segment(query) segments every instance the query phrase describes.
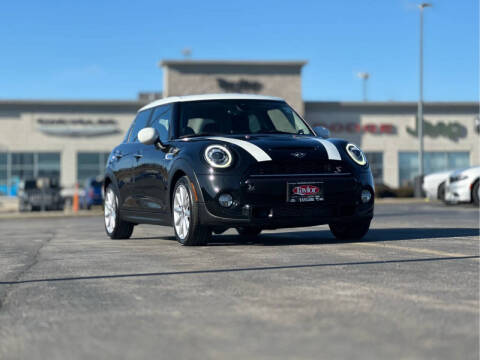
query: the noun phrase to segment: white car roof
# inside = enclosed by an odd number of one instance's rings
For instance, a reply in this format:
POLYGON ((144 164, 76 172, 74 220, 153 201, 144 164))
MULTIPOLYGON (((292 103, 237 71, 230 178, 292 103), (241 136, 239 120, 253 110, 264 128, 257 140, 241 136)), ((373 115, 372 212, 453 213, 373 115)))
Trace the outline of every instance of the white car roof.
POLYGON ((249 94, 239 94, 230 93, 226 94, 209 94, 197 95, 177 96, 169 97, 162 99, 157 100, 150 103, 141 108, 138 112, 154 107, 166 104, 178 102, 196 101, 209 100, 264 100, 281 101, 285 101, 284 99, 277 97, 249 94))

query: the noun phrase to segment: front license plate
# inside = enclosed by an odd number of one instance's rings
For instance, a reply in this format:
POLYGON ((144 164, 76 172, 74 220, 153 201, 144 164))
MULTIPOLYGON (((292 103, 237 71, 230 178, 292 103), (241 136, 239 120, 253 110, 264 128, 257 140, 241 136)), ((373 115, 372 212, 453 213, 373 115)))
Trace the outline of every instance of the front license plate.
POLYGON ((323 183, 319 182, 311 182, 307 183, 301 182, 303 183, 287 183, 287 202, 294 203, 311 202, 324 201, 324 192, 323 183))

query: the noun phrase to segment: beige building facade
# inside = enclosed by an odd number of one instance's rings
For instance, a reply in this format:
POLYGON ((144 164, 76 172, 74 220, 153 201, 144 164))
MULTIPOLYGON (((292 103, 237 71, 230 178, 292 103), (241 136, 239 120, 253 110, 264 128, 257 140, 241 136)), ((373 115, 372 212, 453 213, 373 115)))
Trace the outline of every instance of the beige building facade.
POLYGON ((304 115, 304 107, 301 90, 301 70, 307 61, 211 61, 165 60, 160 63, 164 75, 163 92, 165 97, 192 94, 237 93, 245 93, 275 96, 283 98, 301 114, 304 115))
POLYGON ((131 124, 138 108, 145 103, 136 101, 40 101, 0 100, 0 193, 15 194, 19 181, 42 176, 58 178, 64 187, 73 187, 77 182, 81 183, 88 177, 102 174, 105 167, 106 159, 112 148, 120 143, 131 124))
MULTIPOLYGON (((210 93, 244 92, 277 96, 284 98, 312 125, 322 125, 329 128, 333 137, 345 138, 358 144, 366 153, 373 170, 376 182, 396 187, 410 183, 418 171, 418 139, 416 127, 416 104, 392 102, 341 102, 303 101, 301 93, 301 71, 305 61, 252 62, 174 60, 166 60, 161 63, 164 73, 163 96, 210 93)), ((14 195, 21 180, 43 176, 58 178, 63 186, 71 187, 89 178, 103 173, 107 157, 112 148, 121 142, 138 109, 160 95, 142 93, 136 101, 42 101, 0 100, 0 193, 14 195)), ((425 103, 425 173, 480 165, 479 105, 475 102, 425 103)))
MULTIPOLYGON (((307 121, 313 126, 320 125, 326 126, 331 132, 332 137, 345 138, 359 145, 366 154, 373 168, 377 170, 376 181, 395 188, 409 183, 418 173, 418 156, 419 142, 417 128, 417 104, 408 102, 307 102, 305 105, 307 121)), ((479 104, 472 102, 443 102, 439 103, 424 103, 424 165, 426 174, 445 170, 463 168, 480 164, 480 141, 478 124, 479 104)))

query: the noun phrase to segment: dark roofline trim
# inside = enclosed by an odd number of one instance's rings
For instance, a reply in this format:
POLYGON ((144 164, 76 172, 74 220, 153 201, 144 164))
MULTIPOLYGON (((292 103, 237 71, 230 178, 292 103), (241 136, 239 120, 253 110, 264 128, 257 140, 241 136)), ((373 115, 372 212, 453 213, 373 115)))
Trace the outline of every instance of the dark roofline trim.
MULTIPOLYGON (((144 106, 147 102, 135 100, 62 100, 40 99, 0 99, 0 106, 87 106, 125 106, 140 107, 144 106)), ((306 107, 314 107, 318 106, 327 107, 416 107, 418 102, 380 102, 342 101, 338 102, 332 101, 303 101, 306 107)), ((473 101, 456 101, 452 102, 444 101, 435 101, 431 102, 424 102, 424 106, 453 107, 451 106, 466 107, 479 107, 479 102, 473 101)))
POLYGON ((19 99, 0 99, 0 106, 5 105, 32 106, 32 105, 53 106, 57 105, 66 106, 70 105, 73 106, 141 106, 147 102, 135 100, 67 100, 25 99, 27 100, 19 99))
POLYGON ((230 66, 234 65, 243 66, 293 66, 302 67, 308 63, 306 60, 296 60, 288 61, 290 60, 269 61, 247 60, 189 60, 191 59, 184 60, 180 60, 166 59, 159 62, 159 67, 172 66, 197 66, 206 65, 223 66, 221 65, 230 66))
MULTIPOLYGON (((324 106, 347 107, 400 107, 410 107, 414 106, 416 107, 418 103, 409 101, 402 102, 398 102, 386 101, 385 102, 375 101, 361 102, 363 101, 338 101, 340 102, 332 101, 304 101, 305 106, 324 106)), ((475 101, 455 101, 451 102, 447 101, 432 101, 430 102, 424 102, 424 106, 479 106, 479 103, 475 101)))

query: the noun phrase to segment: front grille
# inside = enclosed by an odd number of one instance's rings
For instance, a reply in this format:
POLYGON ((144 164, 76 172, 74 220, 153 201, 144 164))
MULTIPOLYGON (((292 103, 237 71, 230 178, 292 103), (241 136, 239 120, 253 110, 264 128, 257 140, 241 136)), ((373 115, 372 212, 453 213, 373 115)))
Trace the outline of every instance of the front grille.
POLYGON ((251 170, 249 174, 256 175, 290 174, 310 174, 333 173, 341 173, 346 172, 346 170, 339 161, 333 162, 324 162, 305 160, 299 160, 294 162, 278 162, 272 161, 256 163, 251 170))

